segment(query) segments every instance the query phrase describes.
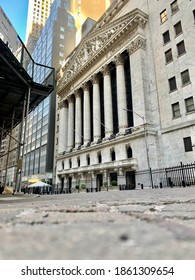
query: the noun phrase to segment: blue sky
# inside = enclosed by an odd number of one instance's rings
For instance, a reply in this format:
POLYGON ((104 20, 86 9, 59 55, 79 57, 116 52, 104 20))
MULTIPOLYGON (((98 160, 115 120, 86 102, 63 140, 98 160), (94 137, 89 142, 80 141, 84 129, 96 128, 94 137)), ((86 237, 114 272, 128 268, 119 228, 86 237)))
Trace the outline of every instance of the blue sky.
POLYGON ((28 0, 0 0, 0 5, 11 22, 16 31, 23 41, 25 41, 26 25, 27 16, 28 8, 28 0))

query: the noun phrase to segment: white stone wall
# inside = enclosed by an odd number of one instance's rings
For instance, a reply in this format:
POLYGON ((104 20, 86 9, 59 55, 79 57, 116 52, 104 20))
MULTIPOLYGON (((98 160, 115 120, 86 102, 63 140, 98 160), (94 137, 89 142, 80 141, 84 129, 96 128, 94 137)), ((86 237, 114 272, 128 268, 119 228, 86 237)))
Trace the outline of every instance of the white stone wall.
MULTIPOLYGON (((195 38, 195 28, 193 14, 195 7, 195 1, 187 1, 186 5, 183 0, 178 0, 179 11, 171 16, 170 7, 171 1, 161 1, 153 0, 147 1, 125 0, 123 5, 120 1, 116 1, 120 7, 117 14, 117 9, 111 10, 109 19, 107 19, 109 13, 105 14, 106 21, 102 17, 102 21, 96 24, 103 28, 128 13, 137 8, 144 12, 148 15, 148 20, 144 28, 138 27, 137 33, 134 35, 146 39, 146 47, 141 47, 136 50, 130 52, 130 59, 133 105, 135 130, 130 135, 118 137, 115 140, 86 148, 59 157, 60 162, 63 158, 65 162, 65 171, 69 170, 69 160, 71 157, 72 163, 72 168, 79 171, 77 164, 77 157, 80 157, 80 168, 87 167, 87 155, 89 155, 91 168, 98 163, 97 153, 101 151, 102 159, 102 163, 107 163, 111 162, 111 157, 110 150, 114 148, 116 155, 116 166, 119 161, 127 159, 126 145, 131 146, 133 153, 133 158, 136 163, 134 167, 138 173, 136 179, 137 183, 149 185, 151 180, 143 170, 148 169, 147 154, 147 150, 149 157, 149 166, 153 169, 177 165, 181 162, 186 163, 192 163, 195 159, 195 151, 185 152, 184 147, 183 138, 188 137, 192 137, 192 143, 195 144, 195 113, 186 114, 185 99, 193 95, 195 103, 195 50, 194 46, 195 38), (189 68, 191 84, 182 87, 180 73, 189 68), (178 101, 180 105, 181 117, 177 118, 173 118, 171 105, 178 101), (177 51, 176 44, 184 39, 185 44, 186 53, 179 57, 177 55, 177 51), (177 90, 170 93, 168 79, 174 76, 176 77, 177 85, 177 90), (183 33, 175 37, 174 30, 174 24, 181 20, 182 23, 183 33), (165 53, 170 47, 173 52, 173 61, 168 64, 165 61, 165 53), (168 20, 162 24, 160 22, 160 14, 166 7, 168 14, 168 20), (162 34, 169 29, 171 41, 164 46, 162 34), (147 133, 145 139, 143 125, 146 121, 146 129, 147 133), (147 148, 145 141, 147 141, 147 148)), ((127 49, 131 42, 132 38, 130 37, 129 42, 122 42, 116 46, 112 45, 105 55, 99 56, 90 67, 74 79, 68 92, 64 92, 63 99, 69 94, 72 94, 95 74, 102 70, 103 66, 108 64, 113 61, 115 56, 127 49)), ((94 27, 94 34, 98 31, 98 27, 94 27)), ((93 38, 93 33, 89 37, 93 38)))

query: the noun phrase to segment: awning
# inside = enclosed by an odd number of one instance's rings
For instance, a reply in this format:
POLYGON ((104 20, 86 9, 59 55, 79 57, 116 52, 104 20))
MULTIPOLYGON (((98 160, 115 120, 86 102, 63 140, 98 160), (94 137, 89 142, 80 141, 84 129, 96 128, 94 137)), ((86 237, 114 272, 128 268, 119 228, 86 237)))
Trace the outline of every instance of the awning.
POLYGON ((31 179, 29 179, 28 182, 31 183, 41 182, 43 180, 39 179, 33 178, 31 179))

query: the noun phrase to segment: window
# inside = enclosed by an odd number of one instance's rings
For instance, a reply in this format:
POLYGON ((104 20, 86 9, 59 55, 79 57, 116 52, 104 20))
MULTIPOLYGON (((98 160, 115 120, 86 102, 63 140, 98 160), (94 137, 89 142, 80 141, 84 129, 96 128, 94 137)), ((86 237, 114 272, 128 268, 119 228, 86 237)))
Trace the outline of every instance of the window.
POLYGON ((177 46, 178 56, 182 55, 182 54, 186 53, 184 41, 182 41, 178 43, 177 46))
POLYGON ((127 158, 132 158, 132 151, 131 147, 128 147, 127 150, 127 158))
POLYGON ((176 36, 182 33, 183 31, 182 30, 182 26, 180 20, 178 23, 174 25, 175 32, 175 36, 176 36))
POLYGON ((177 118, 181 116, 180 113, 180 111, 179 102, 172 104, 172 108, 173 118, 177 118))
POLYGON ((178 10, 179 12, 179 8, 177 0, 175 0, 175 1, 171 3, 171 10, 172 14, 176 13, 178 10))
POLYGON ((169 50, 165 52, 165 57, 166 63, 170 63, 173 59, 172 55, 172 51, 170 48, 169 50))
POLYGON ((185 99, 186 113, 193 112, 195 111, 194 102, 193 97, 191 97, 186 99, 185 99))
POLYGON ((102 163, 102 158, 101 153, 98 153, 98 163, 102 163))
POLYGON ((116 160, 115 151, 113 149, 111 152, 111 160, 114 161, 116 160))
POLYGON ((161 24, 162 23, 164 23, 167 19, 167 13, 166 9, 160 13, 161 24))
POLYGON ((183 138, 184 144, 184 146, 185 152, 189 152, 193 150, 192 148, 192 144, 191 137, 185 137, 187 138, 183 138))
POLYGON ((195 10, 193 10, 193 14, 194 20, 195 22, 195 10))
POLYGON ((189 70, 186 70, 182 72, 181 75, 182 85, 184 86, 189 84, 190 82, 189 70))
POLYGON ((90 157, 91 156, 87 155, 87 164, 89 167, 90 163, 90 157))
POLYGON ((69 159, 69 167, 71 170, 72 166, 72 161, 73 160, 69 159))
POLYGON ((164 33, 163 34, 163 40, 164 44, 168 43, 170 41, 170 37, 169 30, 164 33))
POLYGON ((64 39, 64 34, 60 34, 60 39, 64 39))
POLYGON ((80 157, 77 158, 77 164, 79 168, 80 166, 80 157))
POLYGON ((169 82, 169 84, 170 92, 176 90, 177 88, 176 79, 177 78, 173 77, 168 80, 169 82))

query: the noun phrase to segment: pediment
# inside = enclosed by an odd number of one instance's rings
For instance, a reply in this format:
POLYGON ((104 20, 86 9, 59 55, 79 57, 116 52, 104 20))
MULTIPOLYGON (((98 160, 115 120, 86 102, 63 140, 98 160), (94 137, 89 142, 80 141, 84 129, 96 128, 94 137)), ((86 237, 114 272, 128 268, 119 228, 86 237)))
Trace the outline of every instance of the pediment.
POLYGON ((139 26, 144 30, 148 17, 145 13, 138 9, 136 9, 115 20, 105 24, 99 28, 92 30, 80 43, 74 50, 67 58, 64 66, 61 72, 61 78, 58 82, 58 90, 61 91, 64 85, 70 81, 75 77, 82 71, 88 67, 98 59, 101 54, 110 49, 115 42, 120 39, 120 38, 124 33, 129 32, 139 26))

